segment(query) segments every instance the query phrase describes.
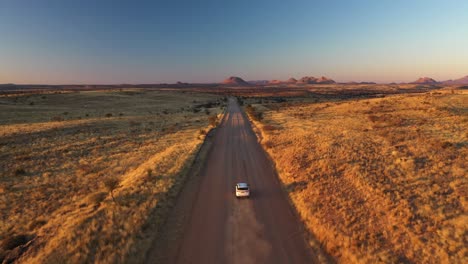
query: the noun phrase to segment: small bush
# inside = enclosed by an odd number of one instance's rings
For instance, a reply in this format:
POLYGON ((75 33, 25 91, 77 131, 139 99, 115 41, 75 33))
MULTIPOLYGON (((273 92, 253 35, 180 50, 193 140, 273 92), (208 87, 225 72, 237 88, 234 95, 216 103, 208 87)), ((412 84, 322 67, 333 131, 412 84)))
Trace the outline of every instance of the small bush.
POLYGON ((216 127, 218 124, 217 116, 215 115, 208 117, 209 124, 214 127, 216 127))
POLYGON ((116 202, 114 197, 113 192, 118 186, 119 185, 119 181, 118 179, 113 177, 110 177, 104 180, 104 185, 107 190, 107 191, 111 193, 112 201, 113 199, 114 203, 116 202))
POLYGON ((107 194, 106 192, 97 192, 92 194, 87 197, 87 201, 89 204, 98 205, 106 198, 107 194))
POLYGON ((129 120, 129 125, 133 127, 133 126, 137 126, 141 125, 141 123, 131 120, 130 122, 129 120))
POLYGON ((107 117, 112 117, 112 113, 108 113, 104 116, 107 117))
POLYGON ((277 129, 278 128, 272 125, 264 125, 263 128, 264 131, 273 131, 277 129))
POLYGON ((263 120, 263 113, 257 111, 253 106, 249 105, 247 105, 246 110, 248 115, 254 120, 259 122, 259 121, 263 120))
POLYGON ((1 242, 1 248, 4 250, 11 250, 17 247, 25 244, 30 241, 30 237, 28 235, 23 234, 19 235, 8 236, 1 242))
POLYGON ((51 118, 51 121, 58 121, 56 122, 64 121, 64 118, 60 116, 55 116, 51 118))
POLYGON ((268 149, 273 147, 274 146, 273 142, 269 141, 266 141, 264 144, 265 147, 268 148, 268 149))
POLYGON ((17 168, 14 173, 15 175, 16 176, 25 175, 26 173, 25 169, 21 168, 17 168))
POLYGON ((201 135, 206 135, 207 132, 205 131, 207 130, 201 129, 199 131, 200 136, 201 135))
POLYGON ((36 219, 34 220, 30 223, 28 227, 30 231, 34 231, 33 230, 42 226, 46 224, 47 222, 46 220, 42 219, 36 219))
POLYGON ((369 115, 368 117, 369 121, 373 122, 374 123, 378 121, 379 119, 379 117, 375 115, 369 115))

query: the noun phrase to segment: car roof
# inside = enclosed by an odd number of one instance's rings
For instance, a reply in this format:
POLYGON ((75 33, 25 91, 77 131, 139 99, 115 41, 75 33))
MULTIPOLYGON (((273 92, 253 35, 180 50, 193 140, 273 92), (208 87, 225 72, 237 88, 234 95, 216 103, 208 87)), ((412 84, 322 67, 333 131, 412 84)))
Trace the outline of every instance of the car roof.
POLYGON ((237 186, 240 187, 248 187, 248 184, 246 183, 238 183, 237 186))

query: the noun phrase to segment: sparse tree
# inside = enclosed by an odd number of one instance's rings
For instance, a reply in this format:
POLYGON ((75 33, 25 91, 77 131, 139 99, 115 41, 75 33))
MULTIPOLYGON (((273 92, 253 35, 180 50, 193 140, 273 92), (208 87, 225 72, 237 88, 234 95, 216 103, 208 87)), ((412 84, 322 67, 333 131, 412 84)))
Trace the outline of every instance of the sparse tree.
POLYGON ((106 179, 105 178, 104 185, 105 187, 111 194, 112 199, 115 204, 116 202, 113 193, 114 190, 118 187, 119 183, 118 179, 116 178, 111 177, 106 179))

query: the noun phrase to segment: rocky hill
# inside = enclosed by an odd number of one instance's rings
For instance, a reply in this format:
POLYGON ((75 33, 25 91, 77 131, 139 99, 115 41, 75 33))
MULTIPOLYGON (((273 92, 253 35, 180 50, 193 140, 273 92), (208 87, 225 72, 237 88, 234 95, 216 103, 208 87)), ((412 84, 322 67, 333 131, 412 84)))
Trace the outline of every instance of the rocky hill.
POLYGON ((331 84, 335 83, 335 81, 329 78, 323 76, 316 80, 317 83, 322 84, 331 84))
POLYGON ((329 78, 323 76, 319 78, 317 78, 310 76, 304 76, 306 77, 302 77, 298 82, 298 83, 305 84, 331 84, 335 83, 335 81, 329 78))
POLYGON ((448 85, 468 85, 468 74, 467 76, 457 79, 453 80, 449 80, 442 82, 443 84, 448 85))
POLYGON ((248 83, 241 78, 240 77, 232 76, 223 81, 222 84, 230 85, 245 86, 249 85, 249 83, 248 83))
POLYGON ((268 82, 270 83, 269 84, 275 85, 280 84, 281 84, 284 82, 280 80, 272 80, 268 82))
POLYGON ((422 77, 417 80, 411 83, 414 84, 437 84, 439 83, 435 80, 431 78, 427 77, 422 77))
POLYGON ((299 79, 298 83, 305 84, 315 84, 317 82, 317 78, 310 76, 306 76, 299 79))

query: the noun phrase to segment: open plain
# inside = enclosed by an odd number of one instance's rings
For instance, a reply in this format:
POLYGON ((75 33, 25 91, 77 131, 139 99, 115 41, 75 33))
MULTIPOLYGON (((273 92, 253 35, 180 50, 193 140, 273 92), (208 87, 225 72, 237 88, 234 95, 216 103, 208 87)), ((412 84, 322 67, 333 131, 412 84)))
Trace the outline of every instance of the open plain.
POLYGON ((423 92, 404 87, 411 92, 400 94, 379 94, 361 97, 362 93, 339 91, 324 93, 322 89, 314 89, 308 97, 277 98, 273 97, 249 97, 244 102, 263 145, 274 161, 284 187, 308 229, 320 242, 327 252, 343 263, 464 263, 467 259, 466 237, 468 230, 467 176, 468 152, 468 94, 466 89, 436 89, 423 92))
POLYGON ((411 85, 293 85, 283 86, 143 88, 84 90, 9 91, 0 97, 0 222, 1 258, 22 263, 98 262, 165 263, 396 263, 462 263, 466 260, 467 208, 467 187, 466 170, 468 118, 467 114, 468 94, 466 88, 411 85), (233 185, 241 181, 251 183, 252 198, 236 201, 233 185))
POLYGON ((188 92, 153 91, 138 89, 118 89, 120 90, 30 93, 10 94, 0 97, 0 238, 1 244, 0 259, 21 257, 20 263, 88 263, 92 262, 111 263, 132 261, 136 263, 142 254, 134 254, 148 247, 169 208, 185 178, 188 169, 207 132, 215 123, 224 103, 218 96, 188 92))

